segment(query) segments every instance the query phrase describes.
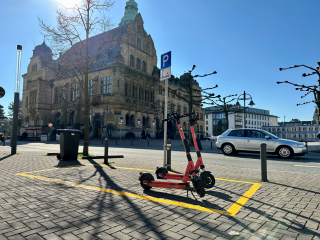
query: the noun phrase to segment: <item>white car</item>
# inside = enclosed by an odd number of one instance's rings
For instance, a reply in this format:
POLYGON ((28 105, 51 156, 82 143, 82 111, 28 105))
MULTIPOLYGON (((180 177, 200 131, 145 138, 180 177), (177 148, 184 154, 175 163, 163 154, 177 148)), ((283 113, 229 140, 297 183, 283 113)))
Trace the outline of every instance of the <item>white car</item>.
POLYGON ((217 148, 222 150, 225 155, 230 155, 235 154, 239 152, 260 152, 260 143, 266 143, 266 149, 268 154, 276 154, 283 158, 290 158, 295 155, 298 156, 303 156, 306 152, 306 148, 303 143, 291 140, 278 138, 278 137, 264 130, 260 129, 229 129, 223 133, 219 136, 217 138, 216 144, 217 148))

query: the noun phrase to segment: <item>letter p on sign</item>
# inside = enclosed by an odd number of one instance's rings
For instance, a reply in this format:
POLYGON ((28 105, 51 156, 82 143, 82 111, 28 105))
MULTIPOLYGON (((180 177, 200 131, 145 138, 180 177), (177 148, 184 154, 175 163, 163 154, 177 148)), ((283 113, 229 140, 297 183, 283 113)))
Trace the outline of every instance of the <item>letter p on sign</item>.
POLYGON ((161 55, 161 69, 165 69, 166 68, 171 67, 171 51, 170 51, 166 53, 161 55))

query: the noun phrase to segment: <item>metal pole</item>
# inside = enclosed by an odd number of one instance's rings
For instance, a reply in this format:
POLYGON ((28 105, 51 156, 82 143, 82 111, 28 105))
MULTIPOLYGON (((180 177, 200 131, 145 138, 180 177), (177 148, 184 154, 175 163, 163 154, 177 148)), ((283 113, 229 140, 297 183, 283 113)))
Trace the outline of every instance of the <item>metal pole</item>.
POLYGON ((267 144, 263 143, 261 143, 260 146, 260 151, 261 167, 261 177, 263 182, 268 182, 267 175, 267 169, 266 148, 267 144))
POLYGON ((167 162, 166 166, 167 170, 171 170, 171 141, 169 138, 167 141, 167 162))
POLYGON ((121 143, 121 128, 122 122, 120 125, 120 145, 121 143))
POLYGON ((104 164, 109 164, 108 161, 108 138, 105 138, 105 142, 104 157, 104 164))
POLYGON ((244 90, 244 119, 243 117, 244 121, 244 128, 246 128, 245 115, 245 103, 246 95, 244 90))
MULTIPOLYGON (((167 121, 165 121, 164 123, 163 121, 164 127, 163 126, 164 136, 164 160, 163 167, 166 167, 166 162, 167 164, 166 157, 167 141, 167 121)), ((165 99, 164 114, 164 118, 167 118, 167 113, 168 97, 168 79, 166 79, 165 82, 165 99)))
POLYGON ((16 75, 15 87, 14 102, 14 106, 13 121, 13 125, 11 139, 11 154, 16 154, 17 144, 17 140, 18 122, 19 102, 20 82, 21 62, 22 45, 17 45, 17 56, 16 75))

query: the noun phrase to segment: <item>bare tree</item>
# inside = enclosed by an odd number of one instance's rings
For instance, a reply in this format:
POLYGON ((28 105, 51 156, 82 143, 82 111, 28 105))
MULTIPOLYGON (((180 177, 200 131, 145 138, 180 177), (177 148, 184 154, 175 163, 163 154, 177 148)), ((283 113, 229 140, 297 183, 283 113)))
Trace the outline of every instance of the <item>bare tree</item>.
POLYGON ((227 127, 228 130, 229 126, 229 122, 228 118, 230 114, 240 112, 244 111, 243 110, 238 108, 233 104, 230 103, 235 100, 237 99, 232 97, 237 97, 237 94, 233 95, 229 95, 225 97, 221 98, 221 95, 215 96, 214 95, 212 100, 211 95, 210 93, 206 93, 207 95, 207 99, 212 102, 205 102, 205 104, 208 104, 216 106, 216 110, 211 111, 211 113, 223 111, 225 115, 227 127), (231 97, 232 99, 228 100, 226 99, 229 98, 231 97), (217 98, 217 100, 214 99, 217 98))
POLYGON ((320 74, 319 70, 320 66, 320 62, 317 62, 318 66, 319 67, 314 68, 304 65, 294 65, 293 67, 283 68, 279 68, 280 71, 294 68, 303 67, 307 68, 312 70, 313 72, 307 74, 305 73, 302 74, 302 77, 305 77, 317 74, 318 76, 318 83, 317 85, 313 85, 307 86, 303 84, 302 85, 289 82, 290 81, 278 82, 277 83, 277 84, 286 83, 290 84, 296 87, 298 87, 294 89, 307 92, 300 98, 303 98, 310 94, 311 93, 313 93, 314 100, 302 103, 298 103, 297 106, 302 105, 304 105, 313 102, 317 105, 318 111, 318 122, 320 119, 320 74), (319 88, 319 90, 316 89, 319 88))
MULTIPOLYGON (((176 78, 172 75, 170 79, 170 80, 175 82, 179 86, 179 90, 172 90, 171 92, 181 100, 187 103, 188 105, 188 111, 191 112, 193 111, 193 106, 197 106, 201 107, 204 102, 207 98, 207 96, 202 96, 205 91, 214 89, 218 87, 218 84, 213 87, 204 89, 198 89, 197 86, 198 86, 197 82, 198 81, 193 78, 200 77, 204 77, 212 75, 218 73, 215 71, 209 74, 201 75, 194 75, 193 77, 192 73, 196 66, 194 64, 191 71, 189 69, 188 73, 183 74, 180 78, 176 78)), ((189 144, 191 145, 193 144, 191 135, 190 133, 189 140, 189 144)), ((211 93, 211 98, 215 97, 214 93, 211 93)), ((189 119, 193 118, 190 115, 189 119)))
POLYGON ((51 47, 56 55, 61 55, 57 61, 56 79, 63 78, 71 78, 74 83, 78 83, 83 91, 84 99, 84 143, 83 154, 88 156, 89 130, 89 122, 90 96, 88 90, 88 76, 91 69, 100 62, 102 64, 100 53, 106 50, 116 43, 116 38, 100 37, 97 43, 92 41, 89 48, 90 35, 96 31, 106 31, 110 20, 105 17, 107 13, 114 4, 114 0, 82 0, 80 4, 76 4, 71 8, 58 9, 56 12, 57 16, 57 27, 52 27, 44 23, 42 19, 38 18, 41 29, 48 40, 51 47))

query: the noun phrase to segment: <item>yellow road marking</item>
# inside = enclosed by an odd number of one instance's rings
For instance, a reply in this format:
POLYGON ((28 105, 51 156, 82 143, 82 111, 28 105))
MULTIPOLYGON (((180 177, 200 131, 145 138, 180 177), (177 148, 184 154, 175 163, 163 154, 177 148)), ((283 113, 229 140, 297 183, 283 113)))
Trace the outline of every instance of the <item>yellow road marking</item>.
MULTIPOLYGON (((246 202, 248 201, 259 188, 263 184, 250 182, 218 178, 215 179, 218 180, 234 182, 250 184, 254 185, 243 195, 226 211, 209 208, 199 206, 190 204, 183 203, 175 201, 162 199, 153 197, 140 195, 124 192, 90 186, 65 181, 57 179, 48 178, 39 176, 29 175, 33 173, 48 171, 66 168, 69 168, 83 166, 97 166, 106 167, 113 168, 111 167, 132 170, 146 171, 150 172, 154 172, 154 170, 143 169, 135 168, 119 167, 110 165, 100 164, 83 164, 79 165, 76 165, 43 170, 34 171, 30 172, 22 173, 17 173, 16 175, 40 179, 42 180, 55 182, 72 186, 79 187, 99 191, 131 197, 158 202, 189 208, 208 212, 217 213, 224 215, 235 216, 246 202)), ((177 174, 172 172, 168 173, 177 174)))
POLYGON ((231 216, 235 216, 245 203, 249 200, 262 184, 256 183, 254 183, 252 187, 231 206, 227 211, 228 212, 229 212, 231 216))

